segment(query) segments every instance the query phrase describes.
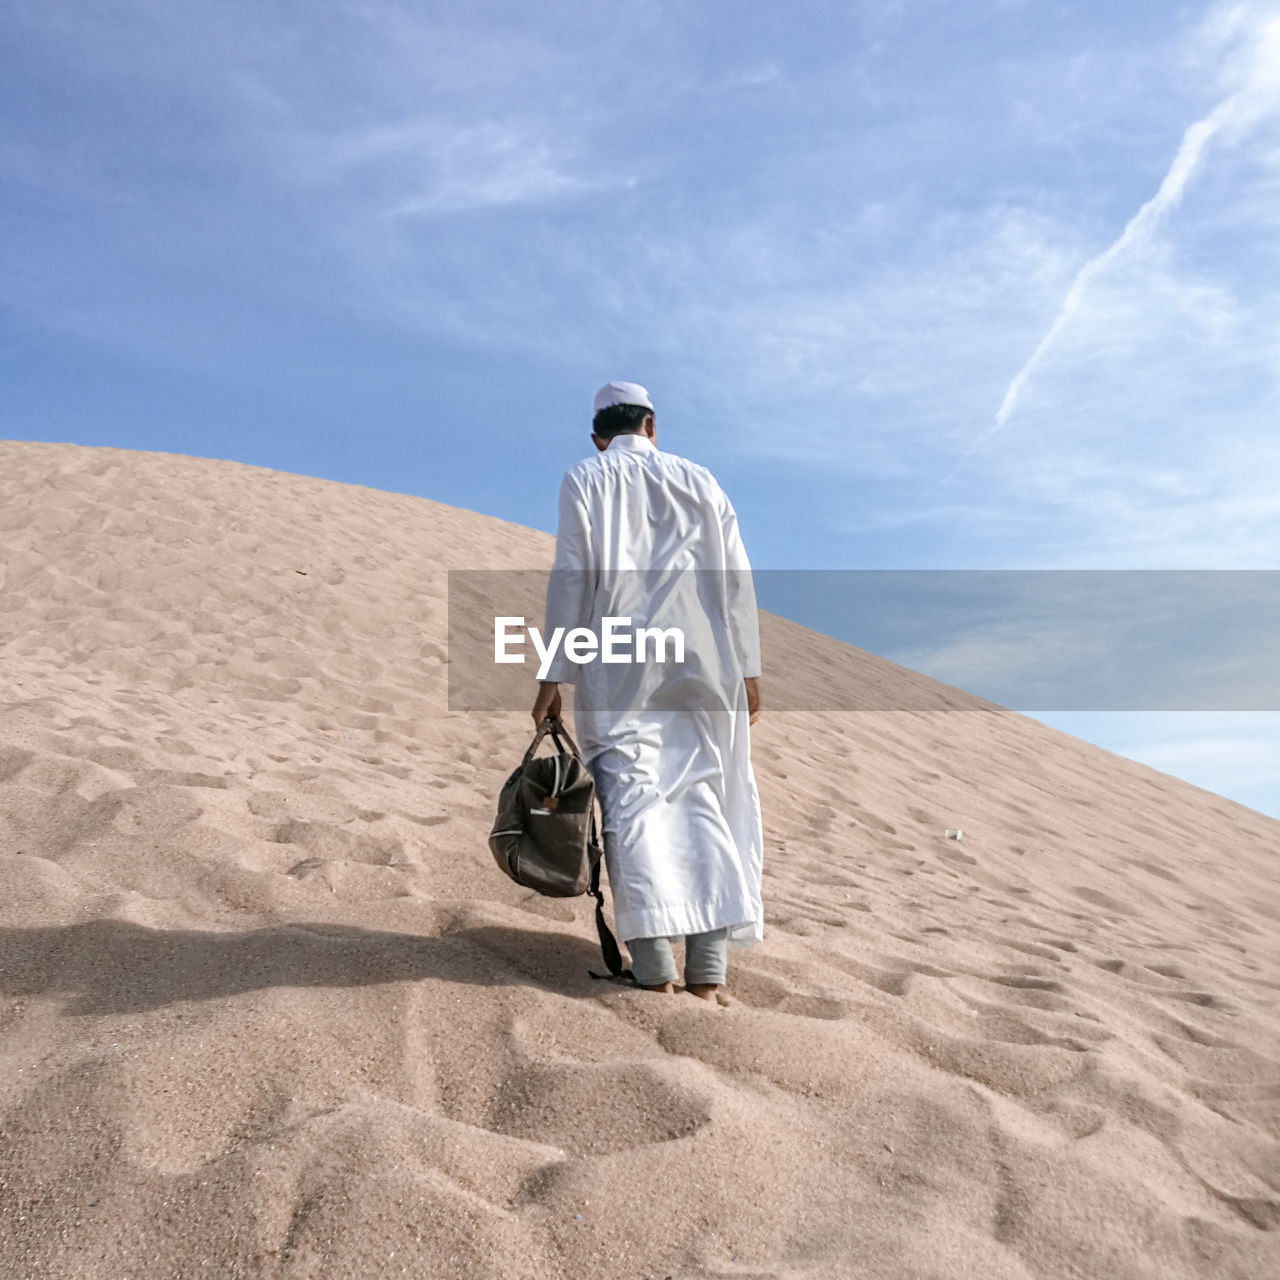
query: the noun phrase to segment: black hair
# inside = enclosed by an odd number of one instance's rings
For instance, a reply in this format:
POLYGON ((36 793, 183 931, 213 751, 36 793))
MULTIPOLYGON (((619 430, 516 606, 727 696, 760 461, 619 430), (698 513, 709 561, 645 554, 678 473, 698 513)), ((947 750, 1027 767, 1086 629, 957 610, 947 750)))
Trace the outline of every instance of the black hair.
POLYGON ((651 409, 644 406, 629 404, 618 404, 599 411, 594 415, 592 429, 594 434, 602 438, 610 439, 618 435, 638 432, 646 417, 653 413, 651 409))

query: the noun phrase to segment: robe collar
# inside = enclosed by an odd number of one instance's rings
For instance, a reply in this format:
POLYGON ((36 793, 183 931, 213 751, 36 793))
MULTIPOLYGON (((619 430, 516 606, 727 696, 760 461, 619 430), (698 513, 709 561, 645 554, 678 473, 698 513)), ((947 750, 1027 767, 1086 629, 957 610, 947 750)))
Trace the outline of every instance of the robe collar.
POLYGON ((607 449, 631 452, 640 452, 656 450, 656 445, 646 436, 642 434, 622 434, 612 438, 607 449))

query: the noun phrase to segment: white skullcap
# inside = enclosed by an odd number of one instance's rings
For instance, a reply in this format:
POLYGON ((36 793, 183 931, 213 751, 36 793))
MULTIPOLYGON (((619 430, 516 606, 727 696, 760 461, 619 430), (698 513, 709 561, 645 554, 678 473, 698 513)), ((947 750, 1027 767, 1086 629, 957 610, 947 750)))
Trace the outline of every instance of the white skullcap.
POLYGON ((594 400, 593 413, 598 413, 606 409, 619 405, 635 405, 654 410, 646 388, 638 384, 622 381, 612 381, 605 384, 596 394, 594 400))

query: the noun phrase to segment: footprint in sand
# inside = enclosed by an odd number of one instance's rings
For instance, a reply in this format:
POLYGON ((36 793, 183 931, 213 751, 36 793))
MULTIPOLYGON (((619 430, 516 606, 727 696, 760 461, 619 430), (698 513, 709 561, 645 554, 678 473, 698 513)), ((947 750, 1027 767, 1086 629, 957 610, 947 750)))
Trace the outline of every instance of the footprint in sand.
POLYGON ((1130 865, 1149 874, 1170 882, 1180 884, 1182 883, 1180 877, 1155 863, 1139 859, 1129 860, 1130 865))
POLYGON ((159 769, 145 771, 144 775, 139 775, 139 780, 175 786, 199 788, 227 789, 229 785, 227 777, 196 772, 171 771, 159 769))
POLYGON ((1058 963, 1062 963, 1062 958, 1056 951, 1045 945, 1030 943, 1014 939, 997 937, 993 940, 1004 947, 1058 963))
POLYGON ((1236 1050, 1244 1047, 1238 1041, 1227 1039, 1180 1021, 1174 1022, 1181 1034, 1188 1040, 1198 1045, 1209 1048, 1216 1049, 1236 1050))
POLYGON ((483 1126, 495 1132, 560 1149, 576 1155, 598 1155, 687 1138, 711 1121, 711 1096, 702 1090, 671 1078, 670 1068, 644 1061, 601 1064, 565 1062, 529 1063, 513 1070, 502 1081, 488 1109, 483 1126))
POLYGON ((1055 979, 1028 974, 1010 974, 987 977, 989 981, 1012 988, 1022 990, 1061 993, 1064 989, 1063 984, 1055 979))
POLYGON ((5 781, 16 776, 29 766, 36 758, 35 753, 26 749, 7 747, 0 747, 0 781, 5 781))
POLYGON ((887 835, 895 835, 897 831, 896 827, 874 814, 858 805, 852 805, 852 811, 855 821, 859 824, 887 835))
POLYGON ((1111 912, 1121 914, 1131 914, 1131 908, 1104 892, 1085 886, 1076 886, 1073 890, 1077 896, 1094 905, 1111 912))
POLYGON ((847 1016, 850 1010, 849 1003, 835 998, 797 992, 781 980, 761 972, 740 968, 735 972, 732 987, 734 1001, 752 1008, 823 1020, 838 1020, 847 1016))
POLYGON ((576 918, 573 908, 566 901, 547 897, 535 892, 517 901, 515 905, 520 909, 542 918, 564 923, 573 922, 576 918))
MULTIPOLYGON (((1030 1046, 1046 1045, 1064 1048, 1077 1053, 1087 1052, 1095 1046, 1075 1036, 1049 1034, 1028 1021, 1009 1012, 1001 1010, 981 1013, 975 1023, 985 1037, 1000 1043, 1030 1046)), ((1093 1039, 1108 1039, 1110 1035, 1094 1036, 1093 1039)))
POLYGON ((1201 991, 1179 991, 1167 993, 1175 998, 1206 1008, 1226 1012, 1236 1012, 1235 1004, 1213 993, 1201 991))
POLYGON ((403 843, 393 835, 370 836, 349 831, 342 827, 327 823, 291 820, 277 826, 271 838, 274 843, 297 845, 313 856, 326 860, 355 862, 378 866, 388 866, 404 859, 403 843))

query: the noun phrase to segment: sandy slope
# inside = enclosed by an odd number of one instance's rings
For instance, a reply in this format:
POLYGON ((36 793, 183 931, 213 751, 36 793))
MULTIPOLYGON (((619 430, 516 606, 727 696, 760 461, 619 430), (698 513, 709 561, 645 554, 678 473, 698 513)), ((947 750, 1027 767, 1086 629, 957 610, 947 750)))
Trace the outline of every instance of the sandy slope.
MULTIPOLYGON (((445 708, 444 569, 547 564, 547 536, 417 499, 212 461, 66 446, 0 443, 0 1274, 6 1277, 755 1277, 1263 1277, 1280 1274, 1280 823, 1019 717, 951 697, 949 711, 767 714, 753 742, 767 819, 766 945, 732 955, 730 1008, 599 984, 587 903, 534 898, 499 876, 484 846, 495 793, 528 736, 525 718, 450 714, 445 708)), ((772 619, 765 644, 787 679, 912 688, 919 677, 772 619)))

